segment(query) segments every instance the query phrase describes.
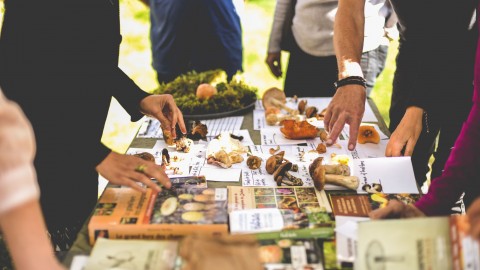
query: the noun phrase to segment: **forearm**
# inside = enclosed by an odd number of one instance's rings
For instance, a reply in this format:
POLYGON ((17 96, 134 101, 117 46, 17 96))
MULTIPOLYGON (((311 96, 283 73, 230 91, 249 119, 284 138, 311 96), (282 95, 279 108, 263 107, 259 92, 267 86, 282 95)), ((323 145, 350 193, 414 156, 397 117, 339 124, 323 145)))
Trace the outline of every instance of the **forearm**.
MULTIPOLYGON (((268 45, 268 53, 276 53, 282 51, 280 46, 282 38, 283 32, 283 27, 285 27, 287 22, 285 22, 287 15, 292 9, 291 5, 293 5, 292 0, 277 0, 272 24, 272 28, 270 34, 268 45)), ((289 24, 290 25, 291 21, 289 24)))
POLYGON ((15 269, 59 269, 61 268, 55 258, 52 247, 47 235, 47 231, 38 201, 36 200, 30 200, 30 201, 8 211, 0 215, 0 226, 2 230, 15 265, 15 269))
POLYGON ((444 215, 449 213, 450 209, 459 198, 462 192, 474 192, 474 196, 479 194, 478 187, 478 177, 480 170, 478 163, 480 159, 480 139, 480 110, 478 104, 472 108, 468 119, 462 128, 461 132, 455 143, 445 167, 442 176, 433 180, 428 192, 415 205, 427 215, 444 215))
POLYGON ((131 121, 138 121, 143 115, 140 111, 140 103, 143 99, 149 95, 149 94, 144 91, 137 86, 134 81, 127 76, 120 68, 117 68, 115 79, 115 87, 113 95, 119 102, 125 110, 129 113, 131 117, 131 121))
POLYGON ((337 60, 339 75, 339 79, 340 79, 350 76, 363 76, 360 64, 361 56, 363 47, 364 31, 364 10, 365 0, 339 0, 338 9, 335 19, 334 28, 334 43, 337 60))

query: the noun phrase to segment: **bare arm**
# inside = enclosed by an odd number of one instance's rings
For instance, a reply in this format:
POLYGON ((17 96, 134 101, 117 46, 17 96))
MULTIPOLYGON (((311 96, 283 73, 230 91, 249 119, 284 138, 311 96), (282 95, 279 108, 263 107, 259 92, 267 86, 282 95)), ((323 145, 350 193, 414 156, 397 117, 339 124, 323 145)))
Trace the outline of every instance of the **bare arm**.
MULTIPOLYGON (((339 73, 339 80, 351 76, 363 76, 360 63, 363 45, 364 33, 364 10, 365 0, 340 0, 339 3, 334 25, 334 43, 339 73)), ((334 143, 338 137, 345 124, 350 124, 349 150, 355 149, 358 131, 364 111, 366 97, 365 88, 359 85, 346 85, 337 89, 337 91, 327 109, 325 120, 325 126, 331 134, 327 141, 328 145, 334 143)))

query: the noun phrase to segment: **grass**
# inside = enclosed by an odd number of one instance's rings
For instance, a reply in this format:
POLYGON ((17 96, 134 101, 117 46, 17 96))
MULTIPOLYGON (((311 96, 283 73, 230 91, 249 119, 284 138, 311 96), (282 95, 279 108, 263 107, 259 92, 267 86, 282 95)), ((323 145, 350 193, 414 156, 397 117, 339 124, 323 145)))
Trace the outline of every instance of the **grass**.
MULTIPOLYGON (((244 8, 237 9, 242 19, 244 55, 244 67, 243 80, 252 85, 258 87, 260 95, 265 90, 273 86, 283 88, 283 78, 277 79, 271 74, 265 62, 267 47, 276 0, 250 0, 244 2, 244 8)), ((158 87, 155 73, 151 65, 151 56, 149 36, 149 9, 137 0, 120 0, 121 6, 121 28, 123 39, 120 50, 120 67, 145 91, 150 92, 158 87)), ((124 152, 133 138, 141 122, 131 124, 129 116, 113 98, 106 123, 102 140, 106 145, 119 152, 124 152)), ((371 96, 375 102, 387 124, 389 123, 388 112, 391 94, 391 84, 395 67, 394 58, 396 54, 397 43, 393 42, 389 52, 385 70, 379 77, 371 96)), ((288 54, 282 52, 282 65, 285 70, 288 54)), ((3 1, 0 0, 0 21, 1 23, 3 1)), ((242 4, 244 0, 233 0, 242 4)))

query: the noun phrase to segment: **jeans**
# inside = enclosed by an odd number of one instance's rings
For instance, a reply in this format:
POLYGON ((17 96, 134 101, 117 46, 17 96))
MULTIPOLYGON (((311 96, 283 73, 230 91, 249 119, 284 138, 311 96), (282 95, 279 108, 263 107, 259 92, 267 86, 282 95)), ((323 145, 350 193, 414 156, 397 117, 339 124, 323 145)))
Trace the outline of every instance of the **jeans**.
POLYGON ((380 75, 384 68, 388 52, 388 45, 381 45, 373 50, 363 53, 361 59, 361 66, 364 77, 366 81, 366 86, 367 96, 369 96, 375 84, 376 79, 380 75))

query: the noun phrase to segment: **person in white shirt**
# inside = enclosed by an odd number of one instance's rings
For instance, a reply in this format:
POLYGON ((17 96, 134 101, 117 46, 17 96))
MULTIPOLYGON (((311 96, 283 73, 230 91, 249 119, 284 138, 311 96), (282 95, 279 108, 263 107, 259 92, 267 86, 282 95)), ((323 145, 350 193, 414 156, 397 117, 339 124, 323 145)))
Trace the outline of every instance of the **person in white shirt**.
POLYGON ((33 163, 36 146, 32 128, 19 106, 15 103, 6 99, 0 88, 0 229, 8 247, 16 269, 49 269, 54 270, 63 268, 56 259, 50 242, 39 202, 40 195, 33 163))
MULTIPOLYGON (((277 0, 271 32, 268 45, 268 53, 266 62, 275 77, 280 77, 282 73, 280 50, 290 51, 289 61, 285 79, 284 90, 287 96, 296 95, 302 97, 332 97, 335 93, 334 83, 338 79, 337 64, 333 42, 333 33, 334 21, 338 4, 338 0, 277 0)), ((385 0, 368 0, 365 7, 365 33, 362 60, 362 69, 367 79, 367 95, 372 91, 376 77, 382 72, 385 62, 388 48, 385 36, 385 25, 386 17, 393 13, 385 3, 385 0)), ((390 25, 395 25, 395 21, 389 20, 390 25)))

